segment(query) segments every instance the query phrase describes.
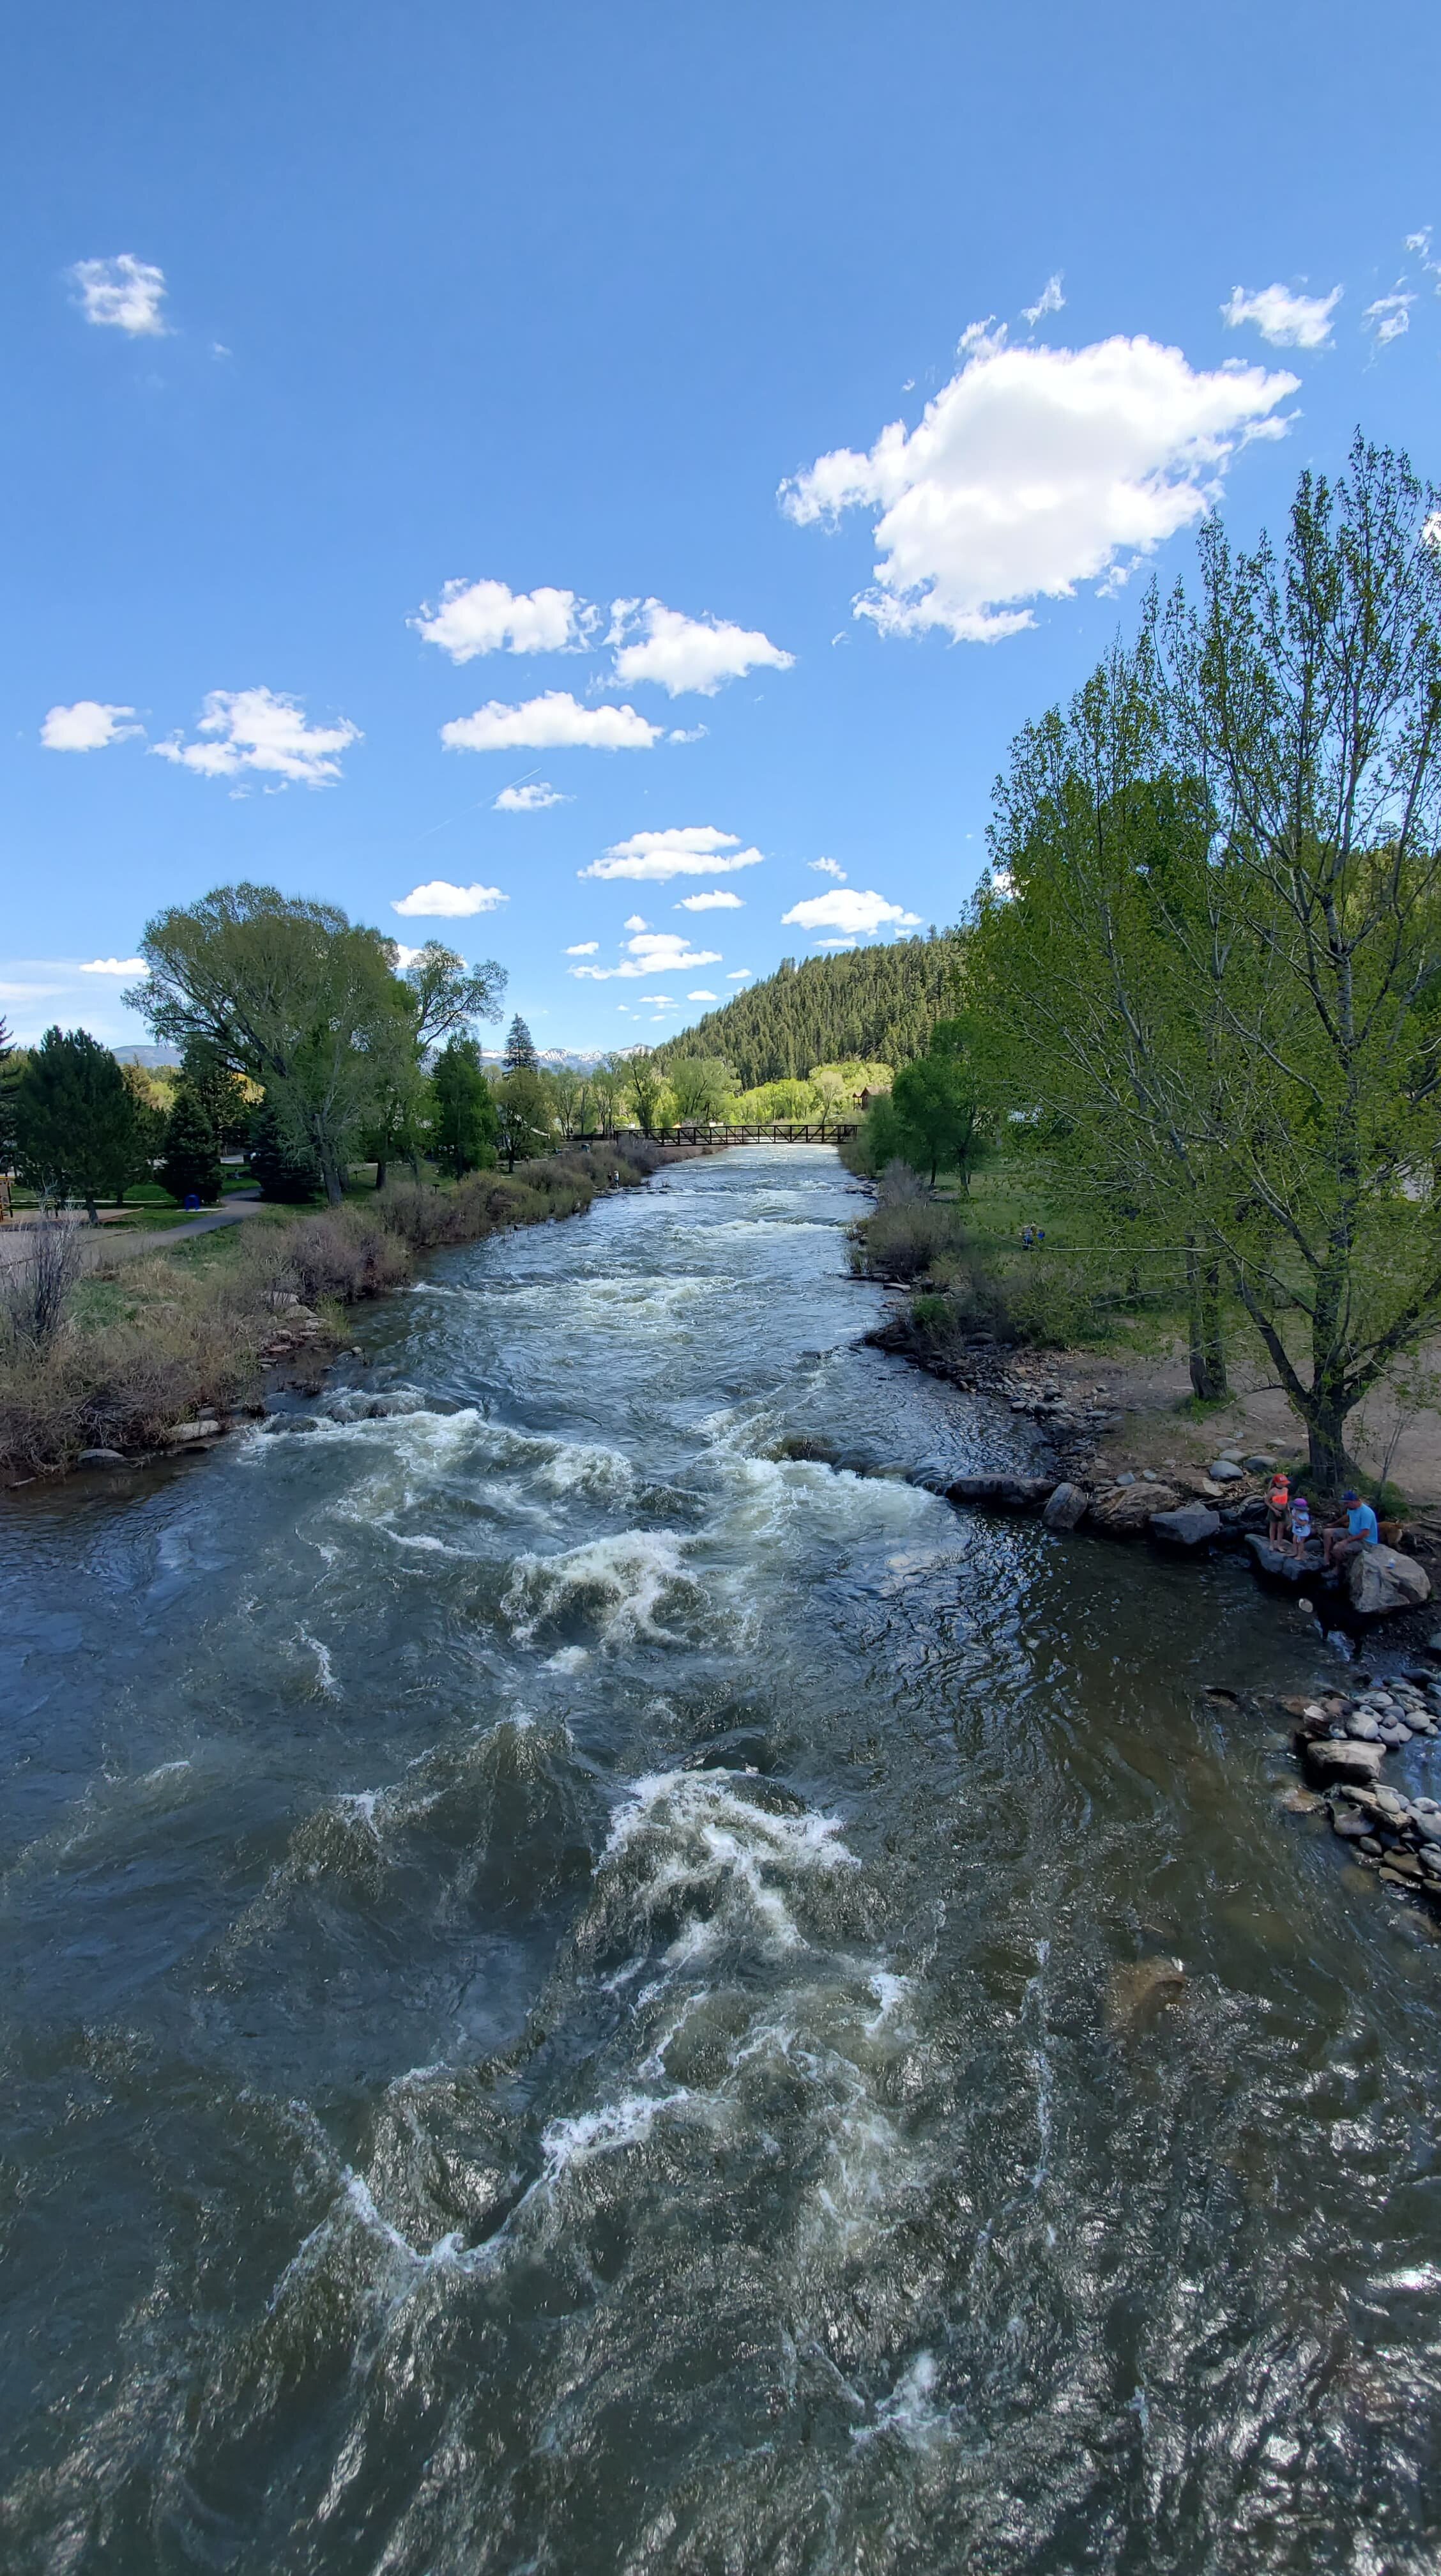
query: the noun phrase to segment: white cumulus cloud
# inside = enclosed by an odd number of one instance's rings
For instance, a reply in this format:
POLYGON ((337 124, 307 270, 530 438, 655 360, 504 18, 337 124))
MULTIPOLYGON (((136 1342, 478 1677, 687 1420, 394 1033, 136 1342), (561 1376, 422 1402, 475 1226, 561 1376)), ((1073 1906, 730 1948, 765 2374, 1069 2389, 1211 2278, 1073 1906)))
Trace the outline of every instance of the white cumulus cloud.
POLYGON ((627 918, 623 926, 628 932, 641 932, 651 927, 644 918, 637 914, 633 914, 627 918))
POLYGON ((1416 300, 1415 293, 1399 290, 1375 300, 1364 310, 1362 318, 1363 328, 1372 328, 1378 348, 1386 345, 1403 335, 1409 330, 1410 308, 1416 300))
POLYGON ((310 724, 298 699, 263 686, 239 691, 216 690, 207 694, 197 732, 202 739, 185 745, 179 736, 152 746, 153 753, 202 776, 229 778, 246 771, 269 773, 289 782, 320 785, 340 778, 339 754, 363 738, 358 727, 343 719, 332 725, 310 724))
POLYGON ((145 960, 134 957, 122 960, 114 957, 96 959, 81 964, 79 971, 89 974, 131 977, 148 974, 149 969, 145 960))
POLYGON ((569 971, 577 977, 595 980, 633 979, 653 975, 694 971, 721 960, 721 953, 692 949, 685 935, 645 931, 625 942, 622 962, 613 967, 577 966, 569 971))
POLYGON ((719 997, 709 990, 697 989, 688 993, 686 998, 692 1002, 715 1002, 719 997))
POLYGON ((476 883, 464 888, 444 880, 435 880, 416 887, 402 899, 392 901, 392 910, 400 916, 431 918, 463 918, 492 910, 510 899, 498 889, 476 883))
POLYGON ((169 329, 160 312, 167 287, 162 269, 126 253, 112 258, 77 261, 70 270, 86 320, 94 325, 119 328, 132 336, 164 336, 169 329))
POLYGON ((681 898, 673 908, 683 909, 692 912, 743 908, 743 899, 730 890, 712 890, 681 898))
POLYGON ((763 633, 710 617, 690 618, 655 599, 614 601, 609 642, 616 646, 614 669, 617 681, 626 687, 647 680, 664 687, 672 697, 685 693, 714 695, 725 682, 758 667, 790 669, 795 656, 772 643, 763 633))
POLYGON ((493 810, 503 812, 530 812, 539 811, 574 799, 541 780, 532 784, 505 787, 494 801, 493 810))
POLYGON ((1056 272, 1048 278, 1035 304, 1022 310, 1023 317, 1033 328, 1044 318, 1063 309, 1066 300, 1062 291, 1062 273, 1056 272))
POLYGON ((593 940, 567 947, 564 953, 568 956, 577 957, 586 957, 598 953, 600 942, 593 940))
POLYGON ((846 872, 832 859, 824 856, 812 862, 807 863, 810 869, 842 883, 846 881, 846 872))
POLYGON ((1307 296, 1276 283, 1260 290, 1247 290, 1238 285, 1220 310, 1225 324, 1232 329, 1252 322, 1271 345, 1314 349, 1325 345, 1331 338, 1331 316, 1344 291, 1338 284, 1326 298, 1307 296))
POLYGON ((104 747, 143 732, 141 725, 124 720, 135 716, 133 707, 83 700, 68 706, 56 705, 49 710, 40 729, 43 746, 56 751, 85 752, 104 747))
POLYGON ((893 421, 866 454, 842 449, 823 456, 781 490, 781 506, 798 525, 834 520, 851 507, 877 508, 875 586, 855 602, 855 612, 895 635, 940 628, 956 640, 994 641, 1034 624, 1030 601, 1072 595, 1078 582, 1118 576, 1208 509, 1236 444, 1248 437, 1285 433, 1275 407, 1298 387, 1296 378, 1232 360, 1216 371, 1193 371, 1180 351, 1143 338, 1116 337, 1075 350, 1008 346, 1004 332, 977 325, 963 337, 961 369, 929 404, 915 431, 893 421))
POLYGON ((477 751, 582 747, 608 749, 652 747, 661 737, 664 728, 649 723, 630 706, 597 705, 585 708, 569 692, 549 691, 518 706, 491 701, 470 716, 453 720, 441 728, 441 742, 448 748, 477 751))
POLYGON ((603 880, 625 879, 664 883, 678 875, 692 876, 730 873, 763 862, 763 854, 753 847, 740 850, 737 836, 709 827, 679 827, 658 831, 643 831, 616 845, 577 874, 603 880))
POLYGON ((726 980, 737 982, 751 979, 754 970, 745 969, 729 971, 726 980))
POLYGON ((814 940, 812 944, 819 949, 827 951, 846 951, 854 949, 858 943, 854 937, 831 936, 814 940))
POLYGON ((870 935, 884 926, 918 927, 920 917, 884 900, 878 893, 847 888, 802 901, 781 916, 783 924, 814 930, 830 929, 845 934, 870 935))
POLYGON ((502 581, 454 579, 445 583, 438 606, 424 605, 408 622, 422 637, 446 651, 457 665, 500 649, 519 654, 580 648, 596 614, 567 589, 541 587, 528 594, 514 594, 502 581))

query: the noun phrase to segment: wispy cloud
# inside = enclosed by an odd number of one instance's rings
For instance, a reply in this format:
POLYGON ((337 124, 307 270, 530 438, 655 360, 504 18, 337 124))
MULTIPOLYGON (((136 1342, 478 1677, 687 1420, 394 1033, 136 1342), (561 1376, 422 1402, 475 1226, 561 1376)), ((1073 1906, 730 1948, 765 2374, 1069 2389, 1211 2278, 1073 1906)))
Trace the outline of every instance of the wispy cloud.
POLYGON ((578 874, 585 878, 666 882, 675 877, 731 873, 763 862, 763 854, 756 848, 739 849, 737 836, 709 827, 677 827, 659 831, 643 831, 614 846, 578 874))
POLYGON ((743 899, 731 890, 710 890, 679 899, 674 908, 698 912, 743 908, 743 899))
POLYGON ((137 957, 122 960, 114 957, 96 959, 82 963, 79 968, 80 973, 130 978, 149 974, 149 968, 145 960, 137 957))
POLYGON ((41 728, 41 742, 47 749, 66 752, 89 752, 144 733, 139 723, 125 721, 135 716, 134 707, 84 700, 72 704, 54 706, 48 711, 41 728))
POLYGON ((1362 326, 1373 331, 1377 348, 1384 347, 1405 334, 1410 328, 1410 308, 1417 300, 1415 292, 1398 290, 1373 301, 1363 312, 1362 326))
POLYGON ((568 946, 564 953, 572 957, 585 957, 597 954, 599 950, 599 942, 595 940, 568 946))
POLYGON ((1248 290, 1238 285, 1220 311, 1229 329, 1252 323, 1270 344, 1316 350, 1331 340, 1332 316, 1344 290, 1339 284, 1325 297, 1313 297, 1275 283, 1262 289, 1248 290))
POLYGON ((574 800, 543 780, 531 784, 504 787, 495 799, 493 810, 501 812, 529 813, 546 809, 562 803, 574 800))
POLYGON ((721 953, 692 949, 684 935, 643 931, 625 943, 621 963, 608 967, 582 965, 569 970, 577 977, 592 980, 634 979, 654 975, 694 971, 721 960, 721 953))
POLYGON ((1005 330, 977 324, 959 344, 963 364, 909 432, 899 420, 884 428, 869 452, 834 450, 781 488, 781 507, 797 525, 833 522, 853 507, 875 509, 876 583, 853 606, 888 635, 915 635, 936 627, 956 640, 992 642, 1033 625, 1035 599, 1071 596, 1079 582, 1122 578, 1143 557, 1204 514, 1239 443, 1285 430, 1277 409, 1299 380, 1244 364, 1195 372, 1180 351, 1144 338, 1117 337, 1076 350, 1007 345, 1005 330))
POLYGON ((1048 278, 1035 304, 1022 310, 1025 321, 1033 328, 1044 318, 1063 309, 1066 300, 1062 291, 1062 272, 1055 272, 1048 278))
POLYGON ((641 601, 621 599, 612 604, 609 642, 616 646, 614 669, 617 682, 627 687, 646 681, 657 683, 673 697, 683 693, 714 695, 726 682, 760 666, 784 670, 793 667, 794 656, 761 633, 707 616, 692 618, 667 607, 655 597, 641 601))
POLYGON ((249 770, 277 777, 285 782, 319 786, 341 778, 339 755, 363 738, 359 728, 344 718, 329 726, 309 722, 298 699, 263 686, 239 691, 216 690, 208 693, 196 731, 202 739, 186 744, 179 735, 152 746, 152 753, 202 776, 231 779, 249 770))
POLYGON ((501 890, 476 883, 464 888, 444 880, 436 880, 416 887, 402 899, 392 901, 392 910, 400 916, 434 918, 464 918, 492 910, 510 899, 501 890))
POLYGON ((820 873, 842 883, 846 881, 846 872, 832 859, 824 856, 806 864, 812 871, 820 873))
POLYGON ((78 291, 78 301, 87 321, 96 326, 118 328, 130 336, 165 336, 169 330, 160 310, 166 293, 166 282, 161 268, 126 253, 115 257, 80 260, 68 272, 78 291))
POLYGON ((481 751, 578 747, 607 749, 650 748, 661 738, 664 729, 645 720, 629 705, 582 706, 569 692, 550 691, 517 706, 492 701, 468 717, 452 720, 441 728, 441 742, 449 749, 481 751))

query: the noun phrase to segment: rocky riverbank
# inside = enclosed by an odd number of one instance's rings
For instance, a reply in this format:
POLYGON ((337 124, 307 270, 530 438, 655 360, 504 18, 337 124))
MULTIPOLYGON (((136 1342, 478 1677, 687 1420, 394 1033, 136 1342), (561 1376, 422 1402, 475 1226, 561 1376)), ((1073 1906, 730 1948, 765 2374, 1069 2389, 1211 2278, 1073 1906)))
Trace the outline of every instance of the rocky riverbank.
POLYGON ((1358 1863, 1376 1869, 1382 1882, 1395 1890, 1425 1898, 1441 1908, 1441 1803, 1426 1793, 1409 1796, 1380 1778, 1387 1756, 1416 1740, 1431 1740, 1441 1734, 1441 1681, 1429 1678, 1380 1681, 1349 1695, 1333 1692, 1281 1701, 1282 1710, 1296 1721, 1295 1746, 1303 1767, 1315 1788, 1290 1791, 1285 1802, 1297 1813, 1327 1812, 1333 1831, 1358 1863))

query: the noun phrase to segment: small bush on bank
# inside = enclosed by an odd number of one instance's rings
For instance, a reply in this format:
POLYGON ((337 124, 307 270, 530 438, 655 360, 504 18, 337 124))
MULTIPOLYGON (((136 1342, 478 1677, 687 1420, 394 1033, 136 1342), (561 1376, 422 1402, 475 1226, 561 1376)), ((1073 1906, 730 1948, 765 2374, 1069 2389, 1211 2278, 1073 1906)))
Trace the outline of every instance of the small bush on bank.
POLYGON ((961 1251, 964 1231, 956 1210, 949 1203, 931 1200, 922 1195, 879 1206, 874 1214, 860 1223, 852 1253, 853 1266, 864 1274, 907 1282, 929 1275, 938 1256, 961 1251))

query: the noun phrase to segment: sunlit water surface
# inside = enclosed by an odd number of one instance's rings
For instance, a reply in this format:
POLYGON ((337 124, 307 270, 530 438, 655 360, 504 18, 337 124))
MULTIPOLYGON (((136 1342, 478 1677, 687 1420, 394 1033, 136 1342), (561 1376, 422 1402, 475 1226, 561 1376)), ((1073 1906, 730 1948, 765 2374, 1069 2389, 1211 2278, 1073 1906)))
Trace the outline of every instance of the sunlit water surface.
POLYGON ((1278 1807, 1290 1759, 1263 1711, 1206 1700, 1203 1686, 1295 1687, 1313 1650, 1236 1567, 1165 1569, 1140 1552, 959 1515, 900 1471, 1019 1456, 1013 1422, 858 1345, 879 1298, 846 1278, 842 1228, 858 1207, 829 1151, 761 1147, 684 1165, 570 1223, 455 1253, 368 1322, 354 1381, 173 1473, 18 1495, 0 1526, 4 1571, 5 2092, 0 2117, 4 2569, 334 2572, 880 2570, 1418 2570, 1434 2566, 1441 2207, 1436 2144, 1439 1952, 1315 1826, 1278 1807), (1174 1954, 1186 1977, 1147 2004, 1138 1964, 1174 1954))

